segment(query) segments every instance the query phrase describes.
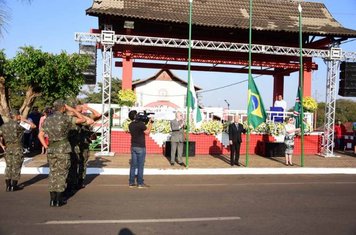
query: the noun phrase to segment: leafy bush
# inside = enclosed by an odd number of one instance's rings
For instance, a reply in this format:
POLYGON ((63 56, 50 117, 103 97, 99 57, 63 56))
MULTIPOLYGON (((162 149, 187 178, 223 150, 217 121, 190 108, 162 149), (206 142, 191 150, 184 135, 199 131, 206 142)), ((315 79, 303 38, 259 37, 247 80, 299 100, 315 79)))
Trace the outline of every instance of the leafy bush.
POLYGON ((126 106, 131 107, 135 104, 136 100, 136 96, 135 92, 129 89, 124 89, 126 90, 120 90, 118 94, 119 102, 120 105, 122 106, 126 106))
POLYGON ((314 112, 316 109, 317 111, 318 105, 314 98, 310 97, 304 97, 303 100, 303 110, 307 112, 314 112))

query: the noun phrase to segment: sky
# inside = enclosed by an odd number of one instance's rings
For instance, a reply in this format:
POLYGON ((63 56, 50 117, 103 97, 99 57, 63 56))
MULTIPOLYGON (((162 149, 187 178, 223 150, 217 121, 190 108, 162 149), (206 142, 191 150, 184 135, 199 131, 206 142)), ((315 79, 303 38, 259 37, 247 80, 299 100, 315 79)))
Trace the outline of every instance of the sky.
MULTIPOLYGON (((98 28, 98 18, 86 15, 85 10, 91 6, 93 0, 34 0, 30 3, 19 0, 6 0, 8 9, 5 9, 9 14, 6 30, 0 38, 0 49, 4 49, 8 58, 14 57, 21 46, 33 46, 47 52, 56 53, 63 51, 70 53, 74 53, 78 52, 79 45, 74 40, 74 32, 87 32, 93 28, 98 28)), ((230 73, 202 72, 192 71, 192 77, 195 85, 203 89, 201 94, 201 104, 206 107, 222 107, 227 108, 229 103, 230 109, 238 109, 243 110, 247 108, 247 74, 242 74, 230 73)), ((324 3, 336 20, 338 20, 344 27, 356 30, 356 0, 313 0, 311 1, 324 3)), ((326 67, 324 62, 318 58, 314 60, 319 66, 319 70, 313 72, 312 77, 312 96, 319 102, 325 102, 326 80, 326 67)), ((259 89, 266 109, 272 106, 273 82, 273 76, 262 76, 254 78, 259 89)), ((294 107, 298 81, 298 74, 294 73, 290 76, 285 78, 284 91, 284 97, 287 102, 287 109, 294 107)), ((154 69, 146 69, 134 68, 133 73, 133 79, 144 79, 152 76, 160 70, 154 69)), ((342 43, 341 48, 346 51, 352 51, 356 52, 356 40, 343 44, 342 43)), ((172 70, 173 74, 186 81, 188 76, 188 71, 172 70)), ((113 77, 122 78, 122 70, 113 66, 113 77)), ((98 80, 101 80, 101 71, 98 70, 98 80)), ((99 56, 98 65, 100 66, 102 61, 99 56)))

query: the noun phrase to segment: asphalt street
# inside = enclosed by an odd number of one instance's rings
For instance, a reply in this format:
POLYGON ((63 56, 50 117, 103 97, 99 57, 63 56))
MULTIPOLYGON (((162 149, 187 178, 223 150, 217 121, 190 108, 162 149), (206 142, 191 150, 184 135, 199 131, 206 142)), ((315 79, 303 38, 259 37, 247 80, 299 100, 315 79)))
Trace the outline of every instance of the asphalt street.
POLYGON ((4 176, 0 175, 0 200, 1 204, 0 215, 0 235, 17 234, 112 234, 119 235, 134 234, 138 235, 145 234, 289 234, 356 234, 356 175, 241 175, 219 176, 146 176, 144 181, 152 187, 146 189, 128 188, 128 176, 107 176, 89 175, 87 187, 79 191, 69 199, 68 204, 59 208, 49 208, 49 194, 47 190, 47 175, 23 175, 20 181, 26 186, 23 190, 15 192, 5 192, 4 176))

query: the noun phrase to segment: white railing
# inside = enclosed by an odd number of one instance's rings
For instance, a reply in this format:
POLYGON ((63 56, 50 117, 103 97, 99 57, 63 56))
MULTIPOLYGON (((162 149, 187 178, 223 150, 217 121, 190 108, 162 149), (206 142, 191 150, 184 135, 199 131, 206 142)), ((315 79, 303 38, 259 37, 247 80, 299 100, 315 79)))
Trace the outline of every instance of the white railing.
MULTIPOLYGON (((121 107, 115 106, 113 109, 113 123, 112 123, 114 127, 121 127, 124 121, 128 118, 128 114, 130 110, 135 110, 141 112, 153 113, 152 116, 157 120, 170 120, 174 119, 176 110, 183 113, 184 117, 186 117, 187 109, 176 109, 164 107, 160 108, 134 107, 129 108, 127 107, 121 107)), ((221 108, 216 108, 206 107, 208 108, 201 109, 203 121, 217 120, 228 121, 233 121, 235 115, 238 113, 243 121, 247 120, 247 110, 229 110, 221 108)), ((266 111, 267 115, 267 121, 278 122, 284 122, 286 117, 293 116, 293 112, 266 111)), ((309 113, 305 112, 304 117, 305 121, 311 126, 314 127, 314 117, 313 113, 309 113)), ((100 120, 95 127, 100 128, 100 120)), ((97 107, 95 104, 90 106, 95 109, 97 107)))

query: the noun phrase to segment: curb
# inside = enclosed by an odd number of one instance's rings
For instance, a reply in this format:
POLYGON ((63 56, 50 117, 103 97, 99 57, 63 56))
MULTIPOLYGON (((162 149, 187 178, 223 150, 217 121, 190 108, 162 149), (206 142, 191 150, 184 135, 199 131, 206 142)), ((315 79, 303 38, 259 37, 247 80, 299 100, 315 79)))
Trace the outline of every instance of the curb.
MULTIPOLYGON (((315 174, 325 175, 328 174, 341 174, 356 175, 356 168, 291 168, 285 167, 283 168, 200 168, 178 169, 170 169, 148 168, 144 170, 144 175, 292 175, 315 174)), ((129 175, 129 168, 87 168, 87 174, 110 175, 129 175)), ((20 174, 49 174, 49 167, 23 167, 20 174)), ((0 165, 0 174, 4 174, 5 167, 0 165)))

